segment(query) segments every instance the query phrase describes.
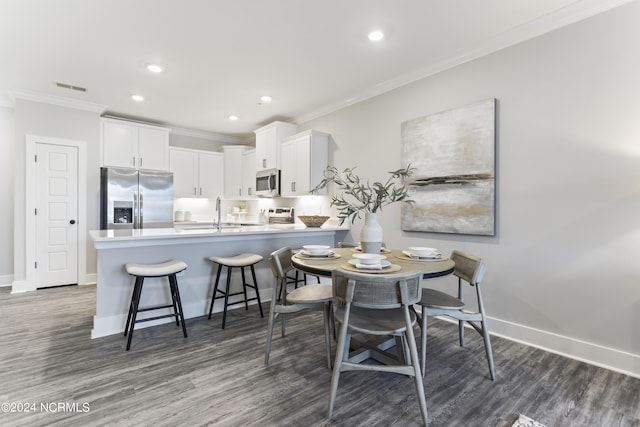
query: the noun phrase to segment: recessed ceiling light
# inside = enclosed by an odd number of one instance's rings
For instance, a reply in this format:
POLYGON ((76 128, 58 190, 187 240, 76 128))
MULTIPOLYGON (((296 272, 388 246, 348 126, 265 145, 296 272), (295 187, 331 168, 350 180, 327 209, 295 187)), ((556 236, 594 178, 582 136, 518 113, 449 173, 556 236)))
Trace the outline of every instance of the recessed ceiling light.
POLYGON ((137 101, 135 102, 140 102, 144 101, 144 97, 143 96, 138 94, 135 94, 131 96, 132 100, 137 101))
POLYGON ((229 120, 234 121, 238 120, 238 116, 232 115, 230 115, 229 118, 229 120))
POLYGON ((271 102, 272 100, 271 96, 265 95, 261 97, 261 101, 267 103, 271 102))
POLYGON ((163 71, 163 69, 161 66, 154 64, 148 64, 147 67, 148 71, 155 73, 159 73, 163 71))
POLYGON ((380 31, 373 31, 368 34, 368 36, 369 40, 374 41, 379 41, 383 39, 384 38, 384 34, 380 31))

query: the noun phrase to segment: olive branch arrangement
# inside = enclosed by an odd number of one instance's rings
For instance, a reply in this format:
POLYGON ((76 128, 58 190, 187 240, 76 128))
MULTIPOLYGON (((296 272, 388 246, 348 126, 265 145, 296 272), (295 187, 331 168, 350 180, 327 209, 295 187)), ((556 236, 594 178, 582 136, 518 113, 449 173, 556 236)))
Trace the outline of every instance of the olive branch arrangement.
POLYGON ((415 170, 410 164, 405 168, 388 172, 390 175, 386 182, 375 182, 363 181, 354 172, 355 168, 347 168, 341 172, 333 166, 327 166, 323 173, 324 178, 311 192, 312 194, 326 187, 330 183, 336 184, 343 193, 331 195, 331 206, 336 206, 339 212, 338 216, 341 225, 349 217, 353 223, 356 217, 360 219, 360 212, 373 213, 381 211, 383 207, 395 202, 401 201, 410 204, 415 202, 408 197, 408 190, 404 185, 403 180, 411 176, 415 170))

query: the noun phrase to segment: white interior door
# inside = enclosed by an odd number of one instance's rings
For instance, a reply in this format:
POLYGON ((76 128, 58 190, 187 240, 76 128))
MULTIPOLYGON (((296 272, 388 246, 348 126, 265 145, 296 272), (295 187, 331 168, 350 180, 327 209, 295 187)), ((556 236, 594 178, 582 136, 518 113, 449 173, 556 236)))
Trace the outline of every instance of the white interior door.
POLYGON ((36 203, 36 227, 35 238, 36 242, 35 279, 37 288, 79 283, 78 282, 78 148, 73 146, 36 143, 36 203))

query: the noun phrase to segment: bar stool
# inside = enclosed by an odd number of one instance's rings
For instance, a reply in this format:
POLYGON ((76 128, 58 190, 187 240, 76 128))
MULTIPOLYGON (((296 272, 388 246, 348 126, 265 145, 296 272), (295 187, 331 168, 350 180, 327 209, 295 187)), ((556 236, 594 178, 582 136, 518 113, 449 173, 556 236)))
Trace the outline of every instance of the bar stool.
POLYGON ((255 272, 254 265, 263 260, 262 256, 256 254, 244 253, 239 255, 228 257, 220 257, 214 256, 207 258, 212 262, 218 264, 216 279, 208 316, 210 320, 215 300, 220 298, 224 298, 224 303, 222 329, 225 329, 227 311, 227 307, 243 303, 248 311, 248 301, 257 300, 261 316, 264 317, 255 272), (240 267, 242 276, 242 280, 243 290, 240 292, 230 293, 231 275, 233 267, 240 267), (226 287, 224 291, 218 288, 221 273, 223 266, 227 267, 226 287), (245 275, 245 267, 250 267, 251 272, 253 279, 253 285, 247 283, 245 275), (244 299, 239 301, 230 303, 228 297, 244 294, 244 299), (247 293, 247 287, 255 289, 256 297, 252 298, 248 298, 247 293), (218 296, 218 293, 223 294, 218 296))
POLYGON ((184 337, 186 338, 187 334, 176 275, 187 268, 187 264, 179 260, 171 260, 166 262, 157 264, 144 264, 126 263, 125 268, 128 274, 136 277, 126 324, 124 331, 124 336, 128 336, 126 350, 129 351, 133 334, 135 323, 148 321, 175 316, 176 322, 176 326, 182 325, 184 337), (168 277, 172 303, 167 305, 152 306, 144 308, 139 308, 140 298, 143 286, 144 278, 149 277, 164 277, 168 277), (174 313, 141 319, 136 319, 138 312, 157 310, 168 308, 173 308, 174 313))

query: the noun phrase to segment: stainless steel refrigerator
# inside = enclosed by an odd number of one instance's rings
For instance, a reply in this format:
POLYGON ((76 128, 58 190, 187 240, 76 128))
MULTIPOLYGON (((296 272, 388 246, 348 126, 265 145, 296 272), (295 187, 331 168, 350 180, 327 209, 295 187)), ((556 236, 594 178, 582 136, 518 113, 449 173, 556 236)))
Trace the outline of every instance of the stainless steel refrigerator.
POLYGON ((101 170, 100 201, 101 205, 100 212, 101 229, 157 228, 173 227, 173 174, 169 172, 120 168, 103 168, 101 170))

